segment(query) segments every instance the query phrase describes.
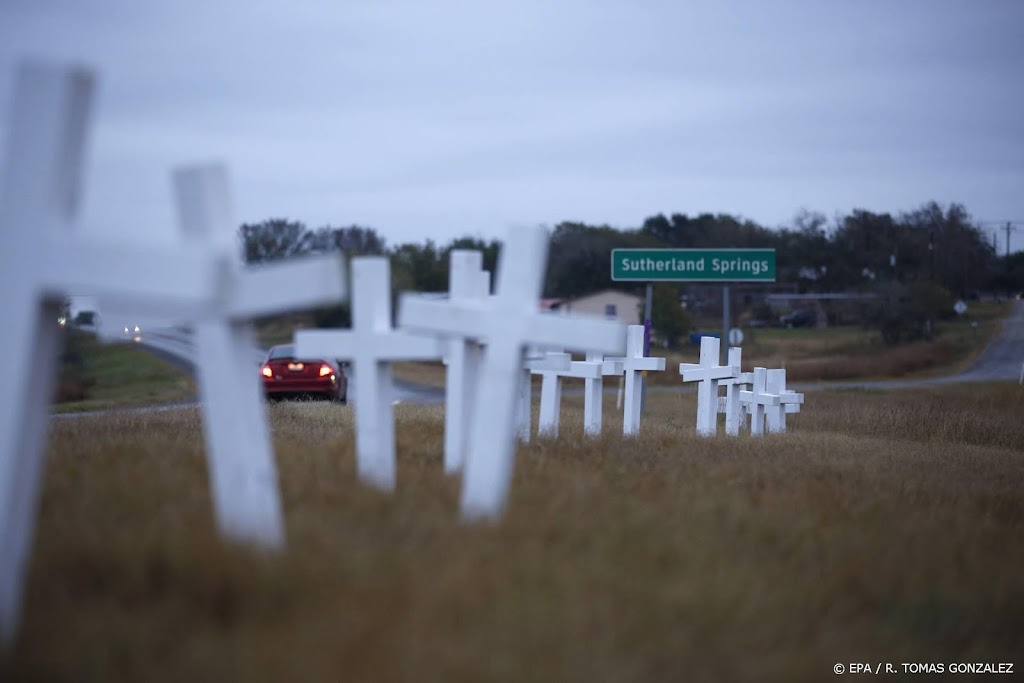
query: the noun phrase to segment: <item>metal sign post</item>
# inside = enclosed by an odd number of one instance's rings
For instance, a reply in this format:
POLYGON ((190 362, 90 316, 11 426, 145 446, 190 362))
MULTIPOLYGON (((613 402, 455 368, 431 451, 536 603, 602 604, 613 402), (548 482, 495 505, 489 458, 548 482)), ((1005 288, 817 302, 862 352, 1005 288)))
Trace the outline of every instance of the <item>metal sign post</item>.
MULTIPOLYGON (((653 283, 649 282, 646 285, 645 304, 644 327, 644 356, 650 356, 651 328, 651 318, 653 302, 653 283)), ((641 414, 643 416, 646 402, 647 388, 646 376, 647 378, 647 372, 643 371, 641 382, 641 414)))
POLYGON ((726 366, 727 355, 729 346, 727 342, 729 330, 731 326, 730 305, 730 288, 728 284, 724 284, 722 292, 723 302, 723 307, 722 344, 720 345, 722 360, 722 364, 726 366))

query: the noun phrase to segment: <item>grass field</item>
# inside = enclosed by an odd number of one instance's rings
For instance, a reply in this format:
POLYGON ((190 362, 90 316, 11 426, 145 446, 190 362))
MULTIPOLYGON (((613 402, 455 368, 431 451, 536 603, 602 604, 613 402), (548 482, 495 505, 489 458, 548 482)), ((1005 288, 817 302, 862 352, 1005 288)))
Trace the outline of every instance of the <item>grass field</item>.
POLYGON ((641 436, 627 440, 615 435, 618 415, 606 404, 606 435, 594 441, 582 438, 579 399, 567 398, 560 438, 520 448, 507 516, 495 525, 468 526, 457 523, 458 482, 441 475, 442 407, 398 406, 399 486, 393 497, 360 487, 354 480, 351 408, 322 404, 283 404, 270 407, 291 546, 277 557, 219 543, 215 538, 196 409, 54 421, 21 638, 0 666, 1 680, 624 681, 832 680, 835 662, 1010 661, 1024 667, 1024 388, 1008 383, 893 392, 819 392, 808 395, 804 413, 790 418, 790 433, 760 439, 697 438, 693 395, 653 394, 641 436))
POLYGON ((75 412, 166 403, 187 399, 195 396, 195 385, 191 378, 179 368, 129 343, 100 343, 93 335, 79 334, 76 340, 76 349, 80 351, 84 360, 87 375, 95 380, 95 384, 87 388, 87 397, 81 400, 67 401, 54 404, 53 411, 59 413, 75 412))
MULTIPOLYGON (((747 337, 743 345, 743 370, 748 371, 757 366, 786 368, 788 382, 845 380, 854 379, 921 378, 955 374, 966 369, 1001 329, 1003 320, 1010 310, 1010 303, 976 302, 971 305, 970 316, 937 323, 934 338, 892 346, 884 345, 877 331, 854 326, 791 329, 773 328, 745 331, 747 337)), ((666 357, 666 372, 653 372, 648 375, 653 385, 679 385, 678 365, 682 362, 694 363, 699 361, 699 346, 691 345, 672 351, 652 348, 651 355, 666 357)), ((438 387, 444 387, 444 367, 439 363, 409 362, 394 364, 394 374, 397 379, 438 387)), ((702 329, 714 329, 706 324, 702 329)))

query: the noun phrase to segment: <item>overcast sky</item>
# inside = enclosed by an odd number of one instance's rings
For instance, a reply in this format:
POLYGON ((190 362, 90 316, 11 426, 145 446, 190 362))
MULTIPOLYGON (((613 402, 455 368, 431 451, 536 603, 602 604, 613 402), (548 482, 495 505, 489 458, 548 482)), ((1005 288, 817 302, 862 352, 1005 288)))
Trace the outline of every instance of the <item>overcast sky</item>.
MULTIPOLYGON (((238 222, 285 216, 313 226, 358 224, 374 227, 391 243, 472 234, 499 236, 515 225, 574 220, 633 228, 655 213, 735 213, 770 226, 787 225, 801 207, 831 215, 858 207, 881 212, 910 210, 929 200, 963 202, 978 221, 1024 220, 1024 3, 1020 0, 826 0, 686 1, 518 0, 511 2, 393 1, 349 2, 1 0, 0 5, 0 138, 6 134, 13 67, 24 56, 92 64, 100 79, 82 211, 84 230, 172 238, 175 224, 168 171, 181 163, 221 159, 231 167, 238 222)), ((1024 249, 1024 224, 1011 248, 1024 249)))

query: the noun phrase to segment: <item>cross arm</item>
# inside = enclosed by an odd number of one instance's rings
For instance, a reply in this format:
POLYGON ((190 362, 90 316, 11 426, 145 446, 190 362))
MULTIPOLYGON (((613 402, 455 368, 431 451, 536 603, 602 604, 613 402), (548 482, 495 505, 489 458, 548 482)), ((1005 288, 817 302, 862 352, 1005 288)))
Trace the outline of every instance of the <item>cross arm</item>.
POLYGON ((740 391, 740 401, 746 403, 755 403, 767 406, 778 406, 780 403, 780 397, 774 394, 756 393, 749 391, 740 391))
POLYGON ((621 375, 624 371, 624 360, 618 359, 604 359, 601 363, 601 367, 602 375, 621 375))
POLYGON ((571 355, 567 353, 549 352, 544 356, 537 358, 529 358, 524 361, 524 369, 534 372, 564 372, 569 370, 571 366, 571 355))
POLYGON ((739 374, 739 367, 735 366, 705 366, 697 364, 681 363, 679 369, 683 382, 709 380, 715 380, 731 378, 739 374))
POLYGON ((602 368, 603 364, 583 361, 573 361, 568 372, 562 375, 566 377, 581 379, 596 379, 602 376, 602 368))
POLYGON ((548 314, 536 313, 528 319, 527 334, 529 342, 540 345, 554 345, 582 350, 590 350, 605 353, 624 353, 626 346, 626 327, 620 323, 599 319, 569 316, 557 316, 548 314))
POLYGON ((787 404, 804 404, 804 394, 790 391, 785 391, 780 394, 780 402, 787 404))
POLYGON ((251 318, 293 310, 337 303, 348 299, 344 261, 338 253, 313 256, 293 261, 243 269, 237 273, 237 278, 233 280, 227 305, 229 316, 239 319, 251 318))
POLYGON ((58 241, 45 242, 39 247, 43 252, 38 276, 45 292, 60 296, 69 290, 93 294, 104 307, 141 309, 158 318, 194 318, 216 310, 227 265, 227 259, 212 258, 202 250, 191 247, 177 247, 163 251, 156 249, 69 238, 58 241))
POLYGON ((446 336, 454 336, 478 339, 481 335, 480 318, 487 310, 484 302, 478 300, 448 301, 430 300, 407 293, 401 295, 399 302, 398 323, 400 328, 420 332, 426 332, 446 336))
POLYGON ((739 373, 735 377, 724 378, 719 380, 719 384, 725 386, 731 385, 752 384, 753 382, 753 373, 748 372, 746 373, 739 373))

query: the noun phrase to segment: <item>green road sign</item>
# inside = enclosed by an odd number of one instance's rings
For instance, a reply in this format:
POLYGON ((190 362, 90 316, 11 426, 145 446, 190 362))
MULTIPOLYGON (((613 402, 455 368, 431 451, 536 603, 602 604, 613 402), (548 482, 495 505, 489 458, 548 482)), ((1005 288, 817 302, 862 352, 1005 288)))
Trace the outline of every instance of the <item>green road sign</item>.
POLYGON ((613 281, 686 281, 727 282, 774 282, 776 278, 775 249, 613 249, 611 259, 611 275, 613 281))

